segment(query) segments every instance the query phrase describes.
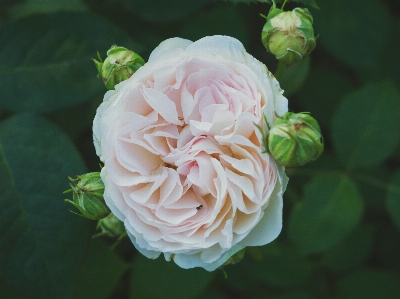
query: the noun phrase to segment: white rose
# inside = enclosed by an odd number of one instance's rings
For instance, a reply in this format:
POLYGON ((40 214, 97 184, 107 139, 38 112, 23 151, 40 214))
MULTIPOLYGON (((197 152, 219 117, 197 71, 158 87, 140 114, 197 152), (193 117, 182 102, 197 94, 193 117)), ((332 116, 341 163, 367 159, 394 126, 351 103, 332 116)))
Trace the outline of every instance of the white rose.
POLYGON ((137 250, 149 258, 157 258, 162 252, 167 260, 173 260, 182 268, 202 267, 211 272, 220 266, 232 255, 246 246, 257 246, 269 243, 279 235, 282 225, 282 197, 287 181, 283 168, 268 154, 261 154, 261 135, 254 124, 263 125, 263 114, 273 124, 276 114, 281 115, 287 111, 287 101, 277 81, 263 64, 247 53, 239 40, 225 36, 212 36, 203 38, 195 42, 178 38, 169 39, 161 43, 152 53, 148 62, 128 79, 116 86, 116 90, 107 92, 94 120, 93 133, 96 152, 105 165, 101 173, 105 186, 105 201, 113 213, 125 224, 126 230, 137 250))

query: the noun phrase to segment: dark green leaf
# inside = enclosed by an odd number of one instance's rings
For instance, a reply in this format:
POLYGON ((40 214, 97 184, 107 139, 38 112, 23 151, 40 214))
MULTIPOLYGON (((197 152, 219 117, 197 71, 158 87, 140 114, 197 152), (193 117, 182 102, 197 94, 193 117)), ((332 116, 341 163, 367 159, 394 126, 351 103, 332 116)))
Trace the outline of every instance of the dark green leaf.
POLYGON ((385 213, 386 209, 386 185, 388 180, 390 176, 386 168, 385 168, 380 165, 372 168, 362 169, 356 172, 352 172, 352 176, 357 182, 365 203, 366 209, 368 209, 370 213, 379 214, 385 213))
POLYGON ((357 187, 350 179, 345 176, 324 174, 315 177, 304 187, 304 200, 296 205, 292 211, 288 222, 289 237, 298 247, 303 253, 312 253, 326 250, 340 243, 357 225, 361 218, 363 211, 363 203, 357 187))
POLYGON ((90 242, 78 281, 74 299, 98 299, 107 298, 120 279, 123 272, 127 269, 127 265, 112 251, 108 245, 98 239, 95 239, 90 242))
POLYGON ((300 285, 305 283, 311 276, 313 269, 312 265, 307 258, 295 252, 288 247, 280 244, 276 241, 263 247, 262 248, 261 255, 258 259, 254 259, 248 262, 246 269, 247 276, 253 280, 255 279, 278 287, 291 287, 300 285))
POLYGON ((268 298, 270 299, 311 299, 315 298, 311 295, 307 293, 299 291, 294 291, 296 292, 287 292, 286 294, 278 296, 272 296, 268 298))
POLYGON ((13 290, 5 286, 0 283, 0 290, 1 298, 4 299, 30 299, 33 297, 29 297, 29 298, 23 295, 16 290, 13 290))
POLYGON ((195 41, 205 36, 218 35, 226 35, 234 37, 240 40, 244 44, 245 48, 249 41, 243 17, 241 16, 239 6, 234 6, 230 4, 225 4, 217 7, 210 11, 202 12, 190 19, 183 28, 179 36, 195 41))
POLYGON ((379 267, 396 271, 400 268, 400 255, 398 254, 400 251, 400 233, 398 229, 390 225, 389 226, 387 222, 383 222, 377 225, 378 229, 376 236, 375 249, 375 253, 373 258, 379 267))
POLYGON ((0 279, 5 286, 13 291, 24 295, 30 298, 71 298, 76 277, 79 271, 90 226, 90 222, 69 212, 67 206, 63 200, 62 192, 67 188, 67 176, 76 173, 85 173, 85 167, 78 153, 67 137, 53 125, 39 117, 28 115, 17 115, 0 124, 0 141, 2 148, 0 155, 0 206, 0 246, 1 250, 0 259, 0 279))
POLYGON ((390 22, 390 15, 383 3, 377 0, 354 0, 350 1, 344 0, 336 0, 334 1, 320 1, 320 9, 313 12, 315 33, 320 35, 318 41, 337 58, 351 66, 358 67, 373 67, 377 65, 379 58, 380 52, 383 48, 388 37, 390 22))
POLYGON ((196 1, 178 0, 161 1, 157 0, 124 0, 123 4, 127 9, 131 11, 142 19, 147 21, 158 22, 163 22, 176 20, 180 19, 197 10, 202 7, 206 3, 210 0, 198 0, 196 1))
MULTIPOLYGON (((311 7, 318 8, 318 7, 315 0, 287 0, 287 3, 293 2, 298 3, 311 7)), ((229 0, 230 2, 237 3, 254 3, 259 2, 264 3, 268 3, 272 4, 272 0, 229 0)), ((285 1, 283 0, 276 0, 275 2, 278 4, 281 4, 285 1)))
POLYGON ((139 254, 133 264, 132 278, 131 283, 131 299, 139 298, 154 299, 168 299, 173 298, 186 299, 195 298, 205 289, 212 279, 214 274, 199 268, 189 269, 181 269, 173 262, 166 262, 162 256, 155 260, 151 260, 139 254))
POLYGON ((400 230, 400 171, 397 171, 390 182, 387 195, 387 208, 390 216, 393 221, 399 230, 400 230))
POLYGON ((337 285, 337 292, 335 298, 340 299, 396 299, 400 298, 400 280, 398 276, 389 272, 365 270, 364 271, 354 272, 346 276, 339 281, 337 285))
POLYGON ((0 50, 0 59, 2 63, 0 67, 0 81, 2 85, 0 92, 1 101, 0 107, 13 111, 28 111, 49 112, 81 103, 105 91, 103 83, 96 77, 97 73, 91 58, 95 57, 97 49, 103 56, 113 43, 127 47, 135 51, 140 51, 142 47, 131 42, 130 38, 122 31, 106 20, 88 13, 67 13, 63 12, 46 15, 36 15, 13 22, 7 24, 0 29, 0 43, 3 45, 0 50))
POLYGON ((371 167, 380 163, 392 153, 400 141, 400 134, 396 131, 400 126, 400 95, 395 86, 390 81, 377 84, 369 84, 358 90, 345 96, 334 116, 332 127, 332 134, 335 149, 339 157, 346 166, 350 169, 358 166, 365 167, 371 167))
POLYGON ((55 124, 72 139, 77 138, 83 131, 91 129, 96 112, 97 107, 102 103, 102 97, 96 97, 81 104, 61 110, 54 112, 50 114, 46 114, 45 117, 55 124))
POLYGON ((317 66, 312 68, 305 82, 302 86, 298 93, 298 97, 303 111, 307 111, 311 113, 314 118, 321 124, 319 125, 330 126, 332 117, 335 110, 344 94, 350 91, 352 87, 349 76, 347 75, 331 69, 318 67, 317 66))
POLYGON ((346 238, 342 242, 336 246, 327 251, 323 256, 321 262, 323 266, 333 271, 342 271, 355 266, 362 263, 371 253, 373 248, 373 244, 375 232, 375 228, 370 225, 362 225, 356 229, 346 238))
POLYGON ((400 65, 400 56, 397 51, 400 47, 400 39, 395 37, 400 36, 400 19, 398 18, 394 20, 393 19, 390 27, 388 32, 389 38, 386 39, 386 43, 377 56, 377 62, 375 68, 362 67, 358 67, 356 70, 358 77, 364 82, 380 81, 382 77, 383 78, 389 77, 394 80, 398 87, 400 84, 400 68, 392 66, 396 65, 400 65))
POLYGON ((57 1, 39 0, 28 0, 14 6, 10 10, 10 14, 11 18, 19 18, 34 14, 43 13, 50 13, 58 11, 86 11, 87 9, 86 5, 80 0, 57 1))
POLYGON ((198 299, 228 299, 228 297, 224 296, 223 293, 216 290, 211 290, 203 293, 199 296, 195 297, 198 299))

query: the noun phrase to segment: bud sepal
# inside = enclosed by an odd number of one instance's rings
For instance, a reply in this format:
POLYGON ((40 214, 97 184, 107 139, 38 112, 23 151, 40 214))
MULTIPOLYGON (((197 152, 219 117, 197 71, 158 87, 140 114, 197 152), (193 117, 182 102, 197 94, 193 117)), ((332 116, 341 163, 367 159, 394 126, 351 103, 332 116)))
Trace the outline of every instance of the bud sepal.
POLYGON ((66 199, 64 200, 71 204, 79 210, 81 214, 76 213, 72 211, 71 212, 86 218, 93 220, 98 220, 104 218, 110 214, 110 210, 105 203, 103 195, 104 193, 104 184, 101 179, 99 172, 93 172, 78 176, 76 179, 68 178, 71 182, 70 187, 72 188, 65 191, 64 194, 67 193, 72 192, 73 194, 72 200, 66 199))
POLYGON ((121 238, 128 234, 126 234, 126 232, 125 228, 124 223, 117 218, 114 214, 110 213, 107 217, 104 218, 99 220, 96 229, 101 231, 97 234, 93 236, 93 238, 103 236, 107 236, 113 238, 121 238))

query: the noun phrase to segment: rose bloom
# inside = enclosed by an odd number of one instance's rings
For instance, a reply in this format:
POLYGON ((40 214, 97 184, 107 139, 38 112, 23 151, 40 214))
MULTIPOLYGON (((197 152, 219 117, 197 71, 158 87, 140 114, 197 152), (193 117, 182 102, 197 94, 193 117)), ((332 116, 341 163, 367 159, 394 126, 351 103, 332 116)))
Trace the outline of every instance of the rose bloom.
POLYGON ((282 197, 287 181, 283 167, 277 164, 270 154, 263 154, 261 135, 255 124, 267 129, 263 120, 264 114, 271 125, 277 116, 287 112, 287 101, 277 81, 264 65, 246 52, 242 44, 236 39, 225 36, 209 36, 195 42, 178 38, 169 39, 161 43, 151 54, 148 62, 129 78, 116 86, 116 90, 107 92, 94 120, 93 133, 96 152, 105 165, 102 169, 101 176, 105 185, 104 199, 111 210, 125 225, 126 231, 137 250, 147 257, 154 259, 163 253, 166 260, 173 260, 182 268, 202 267, 209 271, 215 270, 237 252, 247 246, 257 246, 266 244, 277 238, 282 226, 282 197))

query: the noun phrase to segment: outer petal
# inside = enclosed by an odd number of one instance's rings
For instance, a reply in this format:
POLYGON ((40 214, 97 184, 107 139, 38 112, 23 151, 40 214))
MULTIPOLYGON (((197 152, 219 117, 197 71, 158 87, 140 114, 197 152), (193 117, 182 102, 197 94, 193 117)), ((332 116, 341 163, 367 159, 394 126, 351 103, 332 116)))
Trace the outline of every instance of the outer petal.
MULTIPOLYGON (((197 267, 201 267, 210 272, 214 271, 219 267, 223 265, 229 258, 237 252, 244 248, 245 246, 237 244, 230 249, 226 252, 216 261, 212 263, 205 263, 201 258, 201 253, 191 254, 177 254, 174 258, 175 263, 182 268, 187 269, 197 267)), ((168 256, 170 255, 166 254, 166 260, 169 260, 168 256)))
POLYGON ((283 199, 282 197, 287 185, 288 179, 284 172, 284 168, 277 164, 279 175, 279 179, 270 197, 268 205, 264 210, 264 214, 261 220, 241 242, 238 243, 244 246, 261 246, 269 243, 273 241, 280 234, 282 227, 282 217, 283 199))
MULTIPOLYGON (((145 249, 141 247, 137 244, 137 237, 136 237, 130 233, 131 232, 127 229, 126 228, 127 233, 133 244, 138 251, 145 256, 150 259, 154 259, 158 258, 161 253, 158 251, 151 250, 145 249)), ((127 226, 126 222, 125 225, 127 226)))
POLYGON ((195 57, 223 57, 232 61, 238 62, 244 64, 248 64, 248 62, 254 59, 251 55, 247 53, 242 43, 238 40, 234 38, 227 36, 216 35, 214 36, 208 36, 198 40, 186 48, 186 52, 189 53, 195 57))
POLYGON ((100 160, 104 162, 102 155, 102 145, 101 147, 103 135, 105 133, 102 127, 103 119, 104 115, 107 111, 108 106, 110 105, 112 101, 114 101, 118 93, 114 90, 109 90, 111 91, 107 91, 104 97, 102 104, 98 107, 93 123, 93 128, 92 126, 93 133, 94 147, 95 145, 96 154, 99 156, 100 160))
POLYGON ((164 52, 174 49, 180 49, 185 50, 189 45, 193 43, 193 42, 189 40, 176 37, 175 38, 171 38, 164 41, 160 43, 160 45, 155 48, 150 55, 148 62, 153 62, 154 60, 158 60, 162 58, 164 52))

